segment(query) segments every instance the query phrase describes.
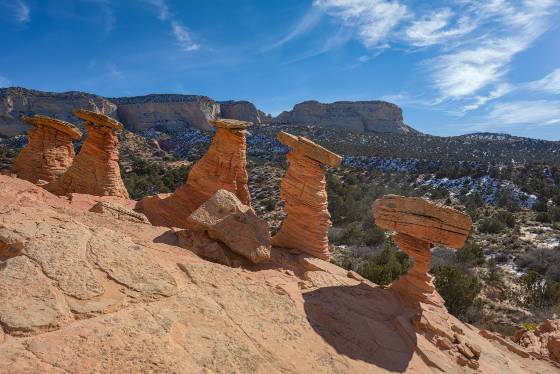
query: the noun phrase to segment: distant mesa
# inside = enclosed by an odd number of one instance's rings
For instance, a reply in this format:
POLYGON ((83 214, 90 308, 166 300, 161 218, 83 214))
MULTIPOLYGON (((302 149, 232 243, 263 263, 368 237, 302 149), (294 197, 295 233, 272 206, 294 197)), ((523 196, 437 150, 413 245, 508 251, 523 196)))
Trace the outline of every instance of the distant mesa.
POLYGON ((82 135, 80 131, 73 125, 67 122, 46 116, 36 115, 35 116, 21 118, 24 122, 33 126, 28 132, 29 141, 26 147, 22 149, 15 161, 11 171, 20 178, 27 180, 33 183, 40 183, 45 184, 53 181, 60 177, 71 165, 75 155, 74 147, 72 141, 80 139, 82 135))
POLYGON ((249 101, 217 101, 206 96, 174 94, 152 94, 143 96, 108 98, 81 92, 52 93, 16 87, 0 89, 0 136, 11 136, 24 133, 28 126, 19 119, 21 115, 41 114, 71 122, 77 120, 71 111, 77 107, 108 115, 122 123, 127 130, 139 131, 158 126, 173 130, 189 127, 205 130, 212 130, 209 120, 220 118, 228 118, 260 124, 315 125, 330 128, 348 128, 362 132, 373 132, 403 134, 417 133, 417 131, 404 124, 402 110, 397 105, 382 101, 341 101, 328 104, 311 101, 296 104, 292 110, 284 112, 276 117, 265 114, 249 101))

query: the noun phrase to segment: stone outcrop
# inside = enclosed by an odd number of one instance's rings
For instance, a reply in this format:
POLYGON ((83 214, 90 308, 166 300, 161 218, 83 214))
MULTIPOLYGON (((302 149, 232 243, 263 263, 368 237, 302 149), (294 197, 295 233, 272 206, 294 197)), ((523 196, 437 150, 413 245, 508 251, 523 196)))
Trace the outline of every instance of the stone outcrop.
POLYGON ((274 246, 292 249, 297 249, 322 259, 329 259, 328 240, 327 232, 331 224, 326 191, 325 166, 337 167, 341 161, 341 157, 301 136, 297 137, 281 131, 278 135, 278 140, 292 149, 287 156, 289 163, 289 167, 281 183, 281 196, 285 204, 286 219, 282 223, 280 230, 273 238, 272 242, 274 246))
POLYGON ((225 118, 230 118, 245 121, 251 122, 257 124, 265 123, 269 123, 272 121, 272 117, 268 115, 257 109, 253 103, 246 101, 220 101, 220 117, 225 118))
POLYGON ((560 320, 546 320, 532 331, 530 331, 523 329, 518 331, 514 336, 512 340, 522 346, 531 354, 538 358, 547 358, 560 363, 560 320))
POLYGON ((405 295, 412 301, 418 301, 443 306, 443 300, 435 290, 432 281, 432 277, 428 273, 431 257, 430 249, 432 244, 436 244, 454 248, 462 248, 471 228, 472 223, 469 216, 451 208, 437 205, 421 198, 410 198, 394 195, 387 195, 373 202, 372 210, 376 225, 384 229, 396 232, 393 239, 400 249, 413 258, 414 262, 412 269, 406 275, 402 276, 390 286, 395 290, 405 295))
POLYGON ((29 140, 27 146, 21 150, 14 163, 11 171, 20 178, 35 183, 46 183, 51 182, 59 178, 70 167, 75 155, 74 146, 72 142, 81 138, 82 134, 75 126, 67 122, 44 116, 36 115, 32 117, 23 118, 25 122, 33 126, 28 132, 28 136, 29 140))
POLYGON ((246 169, 246 144, 245 129, 251 124, 247 122, 225 119, 210 121, 216 128, 216 132, 207 153, 194 165, 188 176, 186 183, 170 195, 160 195, 145 197, 139 204, 137 209, 144 213, 153 225, 184 228, 188 217, 217 191, 223 189, 234 193, 243 204, 250 206, 251 199, 248 188, 248 177, 246 169))
POLYGON ((16 87, 0 88, 0 135, 11 136, 22 134, 29 128, 29 124, 25 123, 21 118, 22 115, 31 116, 35 114, 40 114, 73 123, 76 119, 72 112, 76 107, 83 108, 112 116, 116 116, 117 106, 112 102, 105 98, 91 94, 80 92, 70 91, 72 92, 58 93, 46 92, 16 87))
POLYGON ((80 109, 75 111, 76 116, 85 120, 84 124, 88 131, 88 134, 79 153, 64 175, 56 181, 46 186, 49 191, 59 195, 66 195, 70 193, 79 193, 100 196, 112 196, 128 198, 128 193, 121 178, 117 146, 118 140, 115 132, 123 128, 122 124, 112 118, 102 114, 80 109))
POLYGON ((259 219, 252 208, 241 203, 234 193, 220 189, 214 195, 191 214, 187 221, 187 229, 206 232, 211 239, 217 240, 225 244, 234 252, 248 259, 255 264, 270 259, 270 234, 268 224, 264 221, 259 219))
POLYGON ((297 125, 314 125, 323 127, 348 128, 362 132, 372 132, 406 134, 417 132, 410 127, 404 124, 402 112, 401 108, 394 104, 382 101, 341 101, 327 104, 314 101, 307 101, 295 105, 292 110, 283 112, 272 121, 278 123, 297 125))
POLYGON ((521 355, 500 343, 481 336, 477 328, 463 323, 440 308, 424 304, 420 318, 417 310, 402 304, 393 291, 352 275, 332 264, 274 248, 270 262, 243 269, 235 269, 204 260, 170 241, 169 229, 125 221, 75 208, 66 201, 27 181, 0 174, 0 257, 4 247, 17 249, 9 257, 0 259, 0 373, 142 373, 149 372, 182 373, 367 373, 388 372, 429 373, 434 372, 461 373, 477 371, 484 373, 543 374, 559 372, 549 361, 521 355))
POLYGON ((149 224, 148 219, 142 214, 130 209, 124 207, 115 203, 106 201, 99 201, 88 211, 97 213, 116 218, 116 219, 126 221, 149 224))

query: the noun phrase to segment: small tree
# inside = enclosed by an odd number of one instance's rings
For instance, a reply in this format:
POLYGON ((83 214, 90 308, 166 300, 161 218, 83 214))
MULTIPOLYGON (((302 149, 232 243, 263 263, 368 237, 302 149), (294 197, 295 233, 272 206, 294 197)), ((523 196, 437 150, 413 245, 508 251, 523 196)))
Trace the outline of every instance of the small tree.
POLYGON ((472 276, 459 268, 454 266, 441 266, 434 271, 435 279, 435 287, 445 301, 445 304, 450 313, 459 318, 464 318, 469 308, 474 305, 475 301, 478 296, 481 289, 481 285, 478 279, 474 276, 472 276))

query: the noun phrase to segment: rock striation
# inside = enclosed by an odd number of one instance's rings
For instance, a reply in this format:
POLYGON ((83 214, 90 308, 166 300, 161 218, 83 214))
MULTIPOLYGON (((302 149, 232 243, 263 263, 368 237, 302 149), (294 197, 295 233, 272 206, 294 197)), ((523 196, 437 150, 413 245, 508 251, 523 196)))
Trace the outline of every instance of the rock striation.
POLYGON ((518 331, 514 336, 512 340, 526 349, 529 353, 538 358, 547 358, 560 363, 560 320, 546 320, 534 330, 530 331, 523 329, 518 331))
POLYGON ((278 123, 294 125, 314 125, 324 127, 348 128, 361 132, 372 132, 406 134, 415 133, 416 131, 403 123, 403 116, 401 108, 394 104, 382 101, 342 101, 331 103, 321 103, 317 101, 306 101, 295 105, 292 110, 283 112, 272 121, 278 123))
POLYGON ((72 142, 81 138, 82 134, 75 126, 67 122, 52 118, 40 115, 36 115, 33 117, 25 117, 24 121, 33 126, 28 132, 29 141, 26 147, 22 149, 15 161, 11 170, 15 174, 20 178, 35 183, 49 183, 59 178, 71 165, 75 155, 74 146, 72 142))
POLYGON ((210 121, 216 128, 216 132, 207 153, 194 165, 188 176, 186 183, 172 194, 151 196, 142 199, 138 205, 137 209, 144 213, 153 225, 185 228, 188 217, 201 205, 220 189, 224 189, 235 194, 241 203, 250 206, 251 200, 248 188, 248 177, 246 169, 246 138, 245 129, 251 124, 247 122, 228 119, 219 119, 210 121))
POLYGON ((259 219, 252 208, 241 203, 237 197, 231 192, 222 189, 217 191, 214 195, 191 214, 187 221, 187 227, 192 230, 206 232, 211 239, 217 240, 225 244, 234 252, 248 259, 255 264, 269 259, 271 246, 270 241, 270 234, 268 224, 264 221, 259 219))
POLYGON ((313 142, 304 137, 292 135, 281 131, 277 136, 278 140, 292 149, 287 156, 289 163, 289 167, 281 183, 281 196, 285 204, 286 219, 282 223, 280 230, 272 239, 272 244, 277 247, 297 249, 322 259, 329 260, 328 241, 328 230, 331 224, 326 191, 325 166, 336 167, 341 164, 341 157, 313 142))
POLYGON ((106 115, 80 109, 75 111, 75 115, 84 120, 84 124, 88 131, 88 134, 79 153, 72 164, 61 178, 46 186, 47 190, 59 195, 66 195, 70 193, 77 193, 101 196, 112 196, 128 198, 128 193, 121 178, 117 146, 118 140, 115 131, 123 128, 121 123, 106 115))
POLYGON ((0 174, 0 345, 0 373, 138 373, 153 372, 186 373, 383 373, 387 372, 428 373, 433 372, 539 374, 558 373, 558 368, 548 361, 529 356, 517 343, 485 338, 476 327, 462 323, 442 308, 424 304, 419 311, 403 303, 391 289, 381 287, 322 260, 273 248, 270 261, 241 268, 232 268, 201 259, 190 251, 179 247, 169 238, 170 229, 126 221, 81 209, 27 181, 0 174))
POLYGON ((435 290, 432 281, 432 277, 428 273, 431 257, 430 249, 432 244, 437 244, 453 248, 462 248, 473 224, 469 216, 451 208, 437 205, 421 198, 409 198, 396 195, 387 195, 373 202, 372 210, 376 225, 382 228, 396 232, 393 239, 400 249, 413 258, 414 262, 412 269, 406 275, 402 276, 390 286, 395 290, 407 296, 409 300, 435 304, 443 307, 443 300, 435 290))

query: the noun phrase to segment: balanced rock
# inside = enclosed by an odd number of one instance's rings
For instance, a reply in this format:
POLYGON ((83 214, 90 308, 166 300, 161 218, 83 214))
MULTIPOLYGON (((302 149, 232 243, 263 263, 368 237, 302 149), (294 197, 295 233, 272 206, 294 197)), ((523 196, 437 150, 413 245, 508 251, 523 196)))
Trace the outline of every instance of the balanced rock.
POLYGON ((234 252, 245 257, 254 263, 261 262, 270 258, 270 235, 267 223, 259 219, 252 208, 244 204, 232 193, 226 190, 220 189, 214 195, 191 214, 186 223, 188 228, 197 231, 206 231, 209 237, 225 244, 234 252))
POLYGON ((244 204, 250 206, 251 200, 248 188, 248 177, 246 169, 246 143, 245 130, 251 123, 228 119, 210 120, 216 128, 216 132, 208 151, 193 167, 188 176, 186 183, 170 195, 151 196, 143 199, 137 206, 148 218, 153 225, 185 228, 187 218, 201 205, 219 190, 224 189, 233 193, 244 204))
POLYGON ((436 292, 432 282, 432 278, 428 273, 431 257, 430 249, 432 244, 442 245, 453 248, 461 248, 464 244, 472 224, 470 217, 452 208, 437 205, 421 198, 411 198, 394 195, 387 195, 375 201, 372 207, 376 225, 382 228, 397 232, 393 237, 395 242, 400 248, 414 259, 414 265, 410 271, 393 283, 391 287, 399 293, 407 295, 414 301, 420 301, 437 305, 443 305, 443 300, 436 292))
POLYGON ((115 131, 123 128, 121 123, 106 115, 80 109, 75 111, 75 115, 83 120, 88 131, 88 135, 79 153, 67 171, 60 179, 45 187, 50 191, 58 195, 65 195, 71 193, 80 193, 101 196, 114 196, 128 198, 128 193, 120 176, 119 157, 117 147, 118 141, 115 131))
POLYGON ((308 139, 300 136, 295 136, 281 131, 277 136, 279 141, 293 149, 287 156, 289 163, 288 170, 281 183, 281 196, 285 204, 286 218, 283 222, 279 231, 272 239, 273 246, 300 250, 319 258, 329 260, 328 241, 327 233, 331 224, 326 191, 325 166, 337 167, 340 163, 342 158, 308 139))
POLYGON ((80 131, 73 125, 64 121, 40 115, 36 115, 33 117, 24 117, 23 121, 34 126, 28 131, 29 141, 26 147, 21 151, 16 159, 12 168, 12 172, 20 178, 35 183, 42 181, 45 183, 52 182, 61 176, 71 165, 75 155, 74 148, 72 141, 80 139, 82 135, 80 131))

